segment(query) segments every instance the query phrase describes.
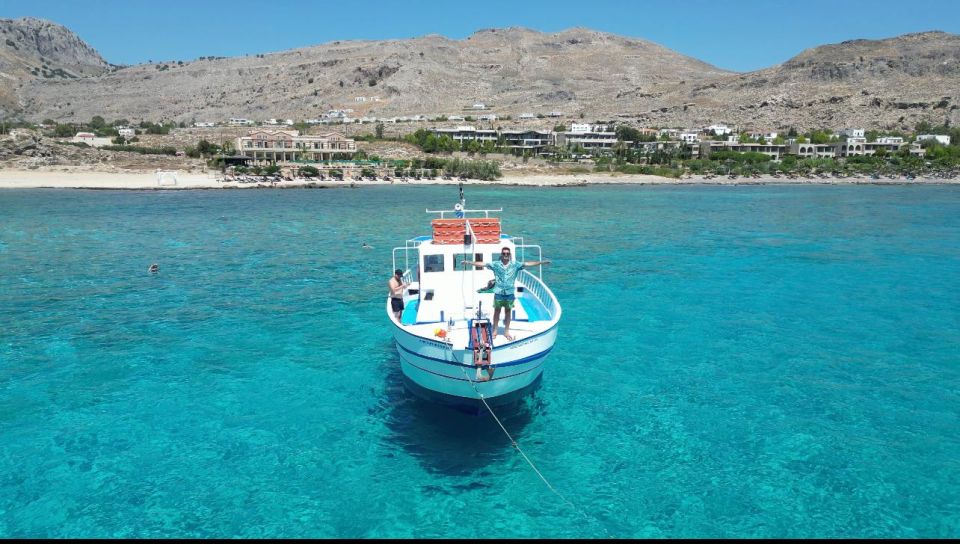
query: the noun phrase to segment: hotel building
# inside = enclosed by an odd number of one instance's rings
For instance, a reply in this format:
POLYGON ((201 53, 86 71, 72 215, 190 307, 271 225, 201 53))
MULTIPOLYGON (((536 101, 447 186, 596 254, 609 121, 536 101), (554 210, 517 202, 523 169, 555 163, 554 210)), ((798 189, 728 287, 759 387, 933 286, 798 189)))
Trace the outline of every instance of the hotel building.
POLYGON ((356 151, 355 141, 336 133, 329 133, 318 135, 301 135, 295 130, 254 130, 243 136, 238 138, 236 143, 237 153, 249 158, 255 162, 280 163, 298 161, 324 161, 336 159, 350 159, 356 151))

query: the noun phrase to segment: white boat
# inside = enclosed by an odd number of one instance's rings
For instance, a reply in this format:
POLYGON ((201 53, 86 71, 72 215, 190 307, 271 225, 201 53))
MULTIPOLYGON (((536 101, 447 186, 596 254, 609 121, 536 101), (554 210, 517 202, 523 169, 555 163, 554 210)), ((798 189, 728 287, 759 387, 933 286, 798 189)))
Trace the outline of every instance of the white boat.
POLYGON ((507 340, 503 332, 503 310, 496 337, 490 342, 493 314, 493 292, 481 292, 493 278, 493 272, 487 268, 461 265, 464 260, 489 262, 500 258, 501 248, 510 248, 513 258, 522 261, 541 261, 541 246, 524 244, 522 238, 502 233, 499 218, 490 216, 503 210, 467 209, 461 188, 460 201, 452 210, 425 210, 429 214, 438 214, 431 222, 432 234, 409 239, 404 246, 393 249, 393 270, 402 269, 404 282, 409 284, 403 291, 404 309, 399 320, 395 318, 388 295, 385 308, 392 325, 402 373, 409 390, 422 398, 473 410, 482 409, 481 397, 491 406, 513 402, 538 385, 546 361, 555 343, 562 311, 554 294, 542 280, 542 266, 521 270, 517 277, 515 306, 512 310, 510 333, 514 340, 507 340))

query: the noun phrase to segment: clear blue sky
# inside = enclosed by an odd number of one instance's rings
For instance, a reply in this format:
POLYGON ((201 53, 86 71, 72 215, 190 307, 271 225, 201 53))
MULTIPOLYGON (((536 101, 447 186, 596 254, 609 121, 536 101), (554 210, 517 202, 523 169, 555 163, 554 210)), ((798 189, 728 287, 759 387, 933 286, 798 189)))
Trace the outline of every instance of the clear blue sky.
POLYGON ((548 32, 579 26, 649 40, 729 70, 748 71, 780 63, 809 47, 858 38, 884 38, 910 32, 940 30, 960 34, 960 0, 802 0, 796 1, 760 0, 549 0, 473 1, 451 0, 231 0, 3 0, 0 4, 0 18, 31 16, 48 19, 67 26, 114 64, 132 64, 154 60, 189 60, 201 56, 229 56, 276 51, 346 39, 398 39, 438 33, 459 40, 482 28, 520 26, 548 32))

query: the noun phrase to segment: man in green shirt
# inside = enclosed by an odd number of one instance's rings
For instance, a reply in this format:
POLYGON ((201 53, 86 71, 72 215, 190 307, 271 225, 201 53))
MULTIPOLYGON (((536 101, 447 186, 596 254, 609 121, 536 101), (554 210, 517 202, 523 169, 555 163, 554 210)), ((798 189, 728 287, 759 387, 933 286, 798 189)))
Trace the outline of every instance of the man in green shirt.
POLYGON ((514 337, 509 334, 509 329, 512 317, 511 313, 515 300, 515 282, 519 271, 529 266, 534 266, 552 263, 548 260, 521 262, 511 261, 511 249, 505 246, 501 251, 500 260, 490 263, 486 263, 478 261, 463 261, 464 266, 482 266, 493 271, 495 277, 494 296, 493 339, 497 336, 499 320, 501 309, 506 308, 504 319, 504 337, 509 341, 513 341, 514 337))

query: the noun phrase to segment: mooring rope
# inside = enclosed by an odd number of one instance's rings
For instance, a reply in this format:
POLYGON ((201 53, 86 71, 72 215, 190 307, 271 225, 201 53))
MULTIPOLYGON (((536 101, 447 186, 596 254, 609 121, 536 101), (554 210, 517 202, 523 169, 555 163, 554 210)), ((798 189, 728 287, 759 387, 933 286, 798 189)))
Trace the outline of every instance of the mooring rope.
MULTIPOLYGON (((547 487, 552 492, 564 502, 568 506, 582 516, 586 521, 598 523, 608 538, 613 538, 603 525, 599 520, 590 516, 558 491, 546 478, 521 448, 519 444, 512 436, 505 427, 487 402, 484 395, 478 389, 475 381, 471 379, 464 369, 464 365, 458 364, 459 368, 478 396, 487 410, 510 441, 512 445, 547 487)), ((452 360, 449 362, 457 363, 451 341, 448 340, 444 343, 449 350, 452 360)))

